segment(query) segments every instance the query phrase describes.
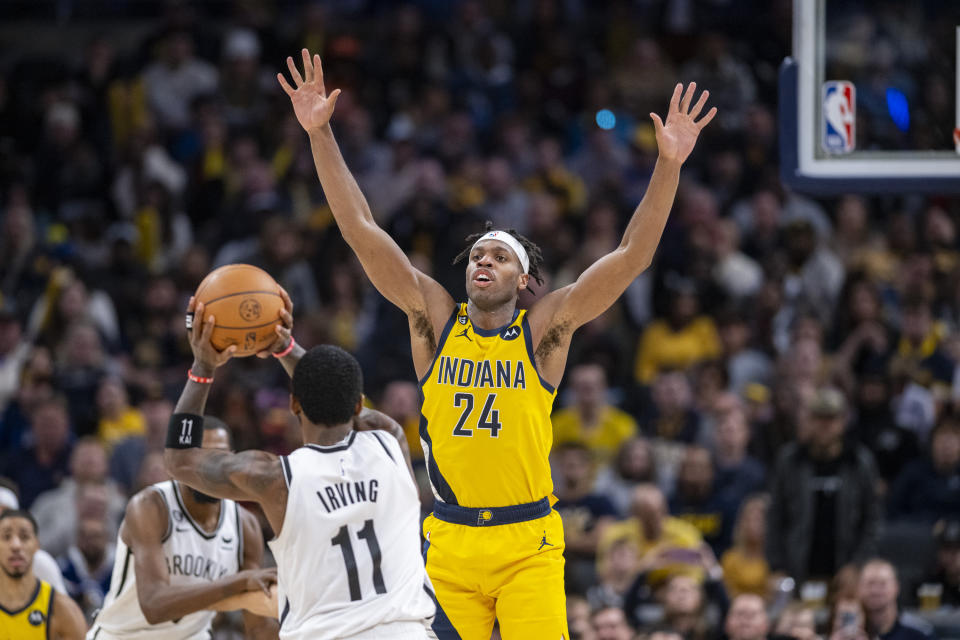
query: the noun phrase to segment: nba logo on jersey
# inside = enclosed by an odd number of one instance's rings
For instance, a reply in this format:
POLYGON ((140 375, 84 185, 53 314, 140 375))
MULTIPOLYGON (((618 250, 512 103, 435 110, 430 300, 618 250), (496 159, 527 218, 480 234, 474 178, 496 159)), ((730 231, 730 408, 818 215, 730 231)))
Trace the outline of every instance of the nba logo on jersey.
POLYGON ((823 103, 822 107, 824 136, 822 142, 823 149, 828 153, 837 154, 848 153, 854 150, 855 142, 855 88, 852 82, 846 81, 829 81, 824 84, 823 93, 823 103))

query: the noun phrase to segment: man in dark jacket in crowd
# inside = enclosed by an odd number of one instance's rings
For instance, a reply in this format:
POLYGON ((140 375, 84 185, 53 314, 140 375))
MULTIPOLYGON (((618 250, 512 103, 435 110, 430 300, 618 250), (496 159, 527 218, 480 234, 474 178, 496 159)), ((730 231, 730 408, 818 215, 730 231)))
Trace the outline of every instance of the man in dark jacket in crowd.
POLYGON ((876 491, 878 476, 872 454, 862 445, 845 442, 845 434, 848 415, 845 397, 835 388, 821 388, 816 391, 808 406, 808 437, 805 443, 790 443, 783 448, 776 463, 771 486, 772 496, 768 517, 767 554, 771 570, 785 572, 800 581, 812 578, 829 580, 843 564, 868 559, 876 550, 880 515, 876 491))

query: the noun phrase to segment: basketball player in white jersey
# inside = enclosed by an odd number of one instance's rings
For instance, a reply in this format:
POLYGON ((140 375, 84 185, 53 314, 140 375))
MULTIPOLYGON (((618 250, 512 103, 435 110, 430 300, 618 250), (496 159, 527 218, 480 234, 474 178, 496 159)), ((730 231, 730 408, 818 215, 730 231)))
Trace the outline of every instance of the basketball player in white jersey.
MULTIPOLYGON (((275 569, 259 569, 263 553, 262 530, 254 515, 233 501, 214 498, 176 481, 165 481, 146 488, 130 498, 120 530, 110 590, 87 636, 87 640, 190 640, 211 637, 211 624, 218 610, 229 610, 217 604, 229 598, 255 591, 266 601, 270 585, 275 579, 275 569)), ((219 451, 230 451, 230 436, 227 426, 216 418, 206 417, 204 447, 219 451)), ((247 638, 276 638, 278 625, 275 619, 260 617, 243 611, 247 638)))
MULTIPOLYGON (((305 352, 294 343, 287 329, 278 324, 283 350, 275 354, 292 377, 291 409, 300 421, 304 445, 286 457, 259 451, 232 453, 200 447, 202 415, 214 372, 233 355, 234 347, 218 353, 209 341, 216 318, 204 316, 203 305, 191 300, 187 315, 191 322, 190 341, 195 361, 171 422, 164 457, 171 476, 214 496, 259 502, 277 537, 269 543, 277 563, 281 640, 362 639, 387 638, 397 640, 425 638, 435 612, 435 601, 419 549, 419 501, 402 428, 383 414, 362 409, 362 375, 357 360, 338 347, 320 346, 305 352)), ((280 313, 284 324, 291 325, 289 297, 285 299, 287 310, 280 313)))

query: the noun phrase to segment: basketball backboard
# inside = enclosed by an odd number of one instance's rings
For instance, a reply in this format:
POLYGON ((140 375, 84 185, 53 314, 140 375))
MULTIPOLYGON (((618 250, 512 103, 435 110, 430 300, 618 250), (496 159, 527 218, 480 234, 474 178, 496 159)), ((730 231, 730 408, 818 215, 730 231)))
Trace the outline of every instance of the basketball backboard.
POLYGON ((823 195, 846 193, 960 193, 960 0, 794 0, 793 55, 781 65, 779 107, 781 170, 783 182, 797 191, 823 195))

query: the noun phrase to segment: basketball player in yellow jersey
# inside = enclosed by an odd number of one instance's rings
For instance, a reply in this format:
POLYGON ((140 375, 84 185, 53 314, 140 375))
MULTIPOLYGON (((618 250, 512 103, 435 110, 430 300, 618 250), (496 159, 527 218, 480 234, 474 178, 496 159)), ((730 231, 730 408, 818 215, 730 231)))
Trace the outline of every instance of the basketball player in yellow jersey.
POLYGON ((86 631, 86 624, 80 608, 66 595, 53 591, 49 584, 36 578, 33 572, 33 557, 39 547, 36 522, 28 511, 9 510, 0 514, 0 617, 0 640, 82 640, 86 631))
POLYGON ((441 285, 413 267, 398 245, 376 224, 362 193, 343 161, 329 124, 339 90, 326 94, 319 58, 303 50, 303 77, 291 57, 287 61, 294 87, 279 73, 278 80, 291 99, 297 119, 309 135, 317 172, 338 226, 378 291, 408 315, 414 364, 423 392, 421 432, 430 480, 437 498, 433 514, 424 522, 426 565, 442 610, 434 629, 439 637, 488 640, 496 617, 504 638, 567 638, 563 576, 563 535, 559 516, 553 511, 548 456, 552 442, 550 412, 574 330, 604 312, 651 262, 675 197, 681 164, 691 152, 701 130, 716 115, 715 107, 697 122, 708 96, 705 91, 693 106, 694 85, 676 86, 665 122, 652 113, 660 155, 646 193, 629 223, 620 246, 587 269, 575 283, 547 294, 527 312, 516 310, 517 298, 532 276, 539 281, 540 251, 514 231, 492 230, 468 239, 466 277, 467 302, 458 304, 441 285))

